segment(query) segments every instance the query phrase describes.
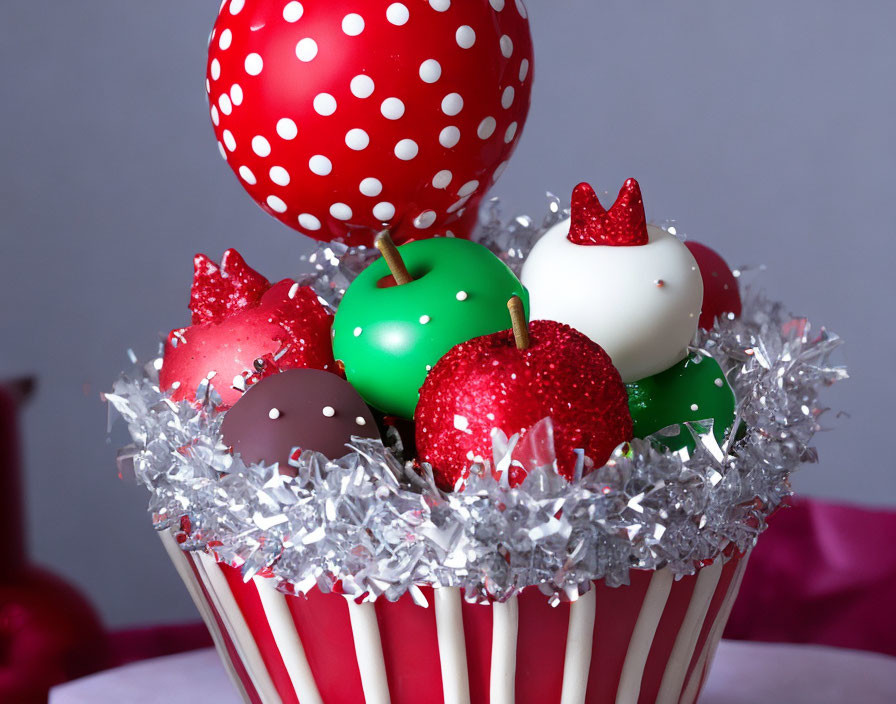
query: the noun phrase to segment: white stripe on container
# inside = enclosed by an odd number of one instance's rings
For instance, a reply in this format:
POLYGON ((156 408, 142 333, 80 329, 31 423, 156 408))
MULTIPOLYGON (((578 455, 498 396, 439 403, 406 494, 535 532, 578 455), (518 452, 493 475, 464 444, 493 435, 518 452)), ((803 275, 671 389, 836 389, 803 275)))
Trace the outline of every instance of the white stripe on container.
POLYGON ((493 622, 490 679, 490 704, 515 704, 515 677, 518 628, 518 598, 514 596, 504 603, 495 602, 492 607, 493 622))
POLYGON ((443 690, 444 704, 469 704, 470 699, 468 671, 460 591, 457 587, 434 588, 435 613, 443 690))
POLYGON ((369 602, 359 604, 347 597, 348 607, 356 654, 366 704, 389 704, 390 697, 381 639, 374 604, 369 602))
POLYGON ((591 661, 596 612, 596 586, 592 584, 591 589, 570 605, 561 697, 561 704, 584 704, 586 695, 591 661))
POLYGON ((258 592, 265 616, 296 695, 301 704, 323 704, 312 673, 295 623, 286 601, 287 597, 276 589, 276 583, 270 579, 256 576, 252 579, 258 592))

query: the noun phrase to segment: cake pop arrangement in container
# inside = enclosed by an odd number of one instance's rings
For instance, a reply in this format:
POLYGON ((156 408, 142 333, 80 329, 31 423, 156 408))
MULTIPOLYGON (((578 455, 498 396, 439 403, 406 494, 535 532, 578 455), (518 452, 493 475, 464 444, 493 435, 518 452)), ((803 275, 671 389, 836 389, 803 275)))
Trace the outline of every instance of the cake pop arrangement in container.
POLYGON ((647 223, 639 183, 630 178, 608 209, 588 183, 574 189, 568 211, 555 199, 542 223, 522 216, 504 224, 494 213, 473 233, 478 202, 516 142, 528 105, 533 60, 525 7, 519 0, 366 4, 230 0, 223 4, 211 39, 208 70, 211 114, 222 152, 253 198, 278 219, 322 241, 307 259, 312 272, 272 285, 229 249, 219 264, 197 255, 190 304, 193 325, 172 331, 161 355, 121 376, 107 399, 126 421, 134 443, 120 454, 149 492, 152 521, 205 621, 235 685, 247 702, 447 702, 535 703, 694 702, 705 679, 756 540, 790 493, 790 474, 815 456, 810 444, 824 410, 818 392, 847 374, 829 360, 840 340, 754 292, 745 291, 718 255, 647 223))

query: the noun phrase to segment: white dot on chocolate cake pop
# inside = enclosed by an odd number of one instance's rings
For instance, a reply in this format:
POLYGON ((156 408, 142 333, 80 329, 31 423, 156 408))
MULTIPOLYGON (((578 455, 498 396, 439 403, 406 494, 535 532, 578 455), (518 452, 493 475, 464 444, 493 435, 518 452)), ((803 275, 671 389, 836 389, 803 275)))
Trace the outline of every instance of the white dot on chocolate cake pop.
POLYGON ((236 141, 231 131, 225 129, 222 134, 222 138, 225 145, 229 151, 233 152, 236 148, 236 141))
POLYGON ((221 50, 227 50, 231 46, 232 40, 232 33, 230 29, 226 29, 220 34, 218 45, 221 50))
POLYGON ((386 15, 388 21, 395 26, 403 26, 409 19, 409 12, 407 7, 402 3, 393 3, 387 8, 386 15))
POLYGON ((283 11, 283 16, 284 20, 290 23, 293 23, 299 20, 303 16, 304 9, 301 3, 296 1, 292 1, 287 3, 283 11))
POLYGON ((335 203, 330 206, 329 211, 333 218, 343 221, 350 220, 353 214, 351 209, 347 204, 339 202, 341 203, 335 203))
POLYGON ((469 49, 475 44, 476 38, 475 30, 468 25, 463 25, 456 30, 456 41, 459 47, 463 49, 469 49))
POLYGON ((353 335, 358 338, 362 333, 362 328, 360 327, 355 327, 353 331, 353 335))
POLYGON ((365 99, 371 96, 375 89, 374 81, 368 76, 361 74, 359 74, 352 79, 350 83, 350 89, 353 95, 358 98, 365 99))
POLYGON ((482 120, 477 129, 477 134, 479 138, 484 140, 489 138, 494 134, 497 124, 494 117, 489 116, 482 120))
POLYGON ((432 8, 433 9, 439 12, 443 12, 449 9, 451 2, 450 0, 429 0, 429 3, 432 8))
POLYGON ((390 221, 395 215, 395 207, 392 203, 386 202, 382 202, 373 207, 373 214, 376 219, 382 222, 390 221))
POLYGON ((244 96, 242 88, 239 84, 232 84, 230 91, 230 95, 233 105, 238 106, 242 104, 244 96))
POLYGON ((267 197, 266 202, 271 209, 278 213, 284 213, 287 209, 287 205, 283 200, 276 196, 271 195, 267 197))
POLYGON ((359 187, 360 192, 364 195, 370 197, 376 197, 382 192, 383 188, 382 182, 375 178, 369 177, 362 180, 359 187))
POLYGON ((464 184, 458 191, 457 195, 460 197, 465 197, 470 195, 476 191, 480 184, 479 180, 473 180, 464 184))
POLYGON ((321 228, 321 223, 319 219, 313 215, 308 213, 303 213, 298 216, 298 221, 301 227, 307 230, 316 231, 321 228))
POLYGON ((436 213, 430 209, 419 214, 414 221, 414 225, 416 229, 426 229, 432 226, 436 219, 436 213))
POLYGON ((433 188, 441 189, 447 188, 453 177, 451 170, 440 170, 434 177, 432 181, 433 188))
POLYGON ((250 53, 246 58, 244 64, 245 71, 252 76, 257 76, 263 71, 263 61, 261 56, 257 53, 250 53))
POLYGON ((281 166, 275 166, 270 169, 269 174, 271 181, 280 186, 287 186, 290 182, 290 175, 286 169, 281 166))
POLYGON ((455 126, 448 126, 441 131, 439 137, 439 141, 442 146, 449 149, 457 145, 460 139, 460 130, 455 126))
POLYGON ((383 116, 390 120, 398 120, 405 114, 405 104, 399 99, 391 96, 383 101, 380 109, 383 116))
POLYGON ((690 410, 695 412, 699 410, 699 408, 698 404, 695 403, 690 405, 690 410))
POLYGON ((218 100, 218 104, 222 113, 225 115, 230 115, 232 111, 232 102, 227 94, 222 94, 218 100))
POLYGON ((298 130, 295 121, 289 118, 282 118, 277 122, 276 129, 277 133, 283 140, 294 140, 298 133, 298 130))
POLYGON ((265 157, 269 156, 271 152, 271 148, 270 144, 266 138, 260 135, 253 138, 251 144, 253 152, 260 157, 265 157))
POLYGON ((434 83, 438 81, 441 76, 442 69, 440 63, 434 59, 427 59, 420 65, 419 72, 420 79, 427 83, 434 83))
POLYGON ((508 127, 505 133, 504 139, 505 143, 509 144, 515 138, 518 127, 518 122, 512 122, 508 127))
POLYGON ((342 21, 342 30, 346 35, 354 37, 360 35, 364 30, 365 26, 365 22, 362 16, 356 13, 352 13, 345 16, 342 21))
POLYGON ((446 95, 441 102, 441 108, 443 113, 449 116, 455 116, 460 113, 463 108, 464 103, 463 98, 459 93, 454 92, 446 95))
POLYGON ((335 415, 335 409, 331 406, 325 406, 322 410, 322 414, 326 417, 334 417, 335 415))
POLYGON ((321 176, 325 176, 331 173, 332 169, 332 162, 326 157, 322 155, 314 155, 309 161, 309 168, 314 173, 321 176))
POLYGON ((327 93, 319 93, 313 100, 313 108, 320 116, 329 116, 335 113, 337 107, 337 103, 334 97, 327 93))
POLYGON ((396 145, 394 151, 396 157, 404 161, 408 161, 414 159, 417 155, 419 151, 419 147, 415 141, 410 139, 401 139, 396 145))
POLYGON ((210 65, 210 74, 213 80, 218 80, 220 76, 221 72, 221 67, 220 63, 218 59, 213 59, 210 65))
POLYGON ((458 291, 456 295, 456 300, 461 301, 466 301, 468 298, 468 293, 465 291, 458 291))
POLYGON ((275 420, 279 418, 281 414, 279 409, 275 407, 270 409, 268 413, 268 417, 273 420, 275 420))
POLYGON ((431 317, 428 315, 423 314, 425 315, 420 316, 419 320, 420 324, 427 324, 431 321, 431 317))
POLYGON ((501 102, 503 109, 509 109, 513 103, 515 96, 515 89, 511 86, 507 86, 504 90, 502 94, 501 102))
POLYGON ((303 62, 310 62, 318 55, 318 44, 312 39, 306 37, 299 41, 296 46, 295 52, 298 59, 303 62))
POLYGON ((351 149, 355 151, 361 151, 365 149, 369 146, 370 140, 369 135, 363 129, 355 128, 348 131, 345 137, 345 144, 351 149))
POLYGON ((510 58, 513 52, 513 43, 511 38, 507 35, 503 35, 500 39, 500 47, 502 55, 506 58, 510 58))
POLYGON ((359 426, 365 426, 367 422, 365 418, 363 416, 359 416, 355 418, 355 423, 359 426))

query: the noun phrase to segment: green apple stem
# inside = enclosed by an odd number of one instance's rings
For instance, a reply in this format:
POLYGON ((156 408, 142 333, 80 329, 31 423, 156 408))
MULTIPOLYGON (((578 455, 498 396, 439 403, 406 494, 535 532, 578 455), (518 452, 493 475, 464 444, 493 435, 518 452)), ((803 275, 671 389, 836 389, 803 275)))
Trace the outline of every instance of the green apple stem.
POLYGON ((386 261, 388 267, 393 277, 398 285, 406 284, 414 280, 409 273, 397 248, 393 241, 388 230, 384 230, 375 237, 375 245, 386 261))
POLYGON ((530 344, 530 340, 525 311, 522 300, 518 296, 514 295, 509 300, 507 304, 510 313, 512 324, 512 328, 516 344, 518 350, 525 350, 529 348, 530 344))

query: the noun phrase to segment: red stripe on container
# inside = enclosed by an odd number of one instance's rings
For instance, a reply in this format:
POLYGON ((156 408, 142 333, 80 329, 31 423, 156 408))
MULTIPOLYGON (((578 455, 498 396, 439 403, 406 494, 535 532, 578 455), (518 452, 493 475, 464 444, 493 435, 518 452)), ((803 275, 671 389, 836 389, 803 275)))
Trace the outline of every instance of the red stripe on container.
POLYGON ((517 704, 543 704, 547 702, 559 702, 562 690, 564 662, 570 610, 568 602, 554 607, 550 605, 547 597, 533 586, 524 590, 518 597, 519 615, 515 696, 517 704))
POLYGON ((489 704, 489 691, 492 637, 492 606, 463 602, 462 607, 464 630, 471 698, 471 704, 489 704))

